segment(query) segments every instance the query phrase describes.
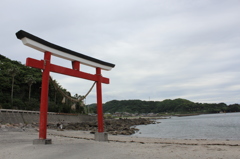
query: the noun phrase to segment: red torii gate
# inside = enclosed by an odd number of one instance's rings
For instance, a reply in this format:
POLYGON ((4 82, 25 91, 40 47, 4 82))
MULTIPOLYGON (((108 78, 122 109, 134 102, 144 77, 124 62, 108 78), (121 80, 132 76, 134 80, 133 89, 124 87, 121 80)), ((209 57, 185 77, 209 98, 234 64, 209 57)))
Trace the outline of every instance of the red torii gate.
POLYGON ((51 144, 51 139, 47 139, 47 123, 48 101, 48 92, 50 72, 53 72, 94 81, 96 82, 97 95, 98 129, 98 133, 95 134, 95 140, 100 141, 107 141, 107 133, 104 132, 103 116, 102 99, 102 83, 109 84, 109 79, 102 76, 101 74, 101 70, 111 70, 115 65, 110 63, 99 60, 76 52, 62 47, 51 43, 35 36, 22 30, 21 30, 16 33, 18 39, 22 40, 23 44, 33 48, 42 52, 44 52, 44 60, 38 60, 31 58, 27 58, 26 62, 26 66, 37 68, 43 70, 42 77, 41 99, 40 104, 40 110, 39 133, 39 139, 33 141, 34 144, 51 144), (72 61, 72 69, 52 64, 51 63, 51 55, 55 56, 72 61), (91 74, 80 71, 80 64, 87 65, 96 68, 96 74, 91 74))

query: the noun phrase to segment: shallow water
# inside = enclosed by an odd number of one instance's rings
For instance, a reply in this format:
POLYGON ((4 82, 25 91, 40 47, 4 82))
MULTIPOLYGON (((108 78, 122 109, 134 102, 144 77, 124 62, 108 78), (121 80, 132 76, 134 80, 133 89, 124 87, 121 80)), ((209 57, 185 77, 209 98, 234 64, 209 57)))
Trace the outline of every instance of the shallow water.
POLYGON ((179 139, 209 139, 232 140, 240 140, 240 113, 223 113, 221 114, 212 114, 192 116, 180 117, 173 117, 169 119, 156 120, 162 123, 156 124, 144 125, 136 126, 140 131, 135 134, 131 136, 146 137, 164 138, 179 139))

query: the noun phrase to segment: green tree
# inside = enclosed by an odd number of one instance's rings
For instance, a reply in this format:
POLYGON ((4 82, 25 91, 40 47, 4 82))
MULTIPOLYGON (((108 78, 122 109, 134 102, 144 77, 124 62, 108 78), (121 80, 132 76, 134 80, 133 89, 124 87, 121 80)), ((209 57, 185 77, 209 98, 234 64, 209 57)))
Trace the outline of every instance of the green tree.
POLYGON ((24 79, 25 83, 27 83, 29 87, 28 97, 30 103, 31 93, 31 88, 33 83, 36 83, 36 79, 31 75, 27 75, 27 77, 26 75, 24 79))
POLYGON ((13 98, 14 84, 14 80, 16 75, 20 72, 19 68, 15 65, 12 64, 8 70, 7 69, 8 74, 12 77, 12 82, 11 86, 12 84, 11 89, 11 104, 13 107, 13 98))
POLYGON ((229 104, 228 111, 231 112, 239 112, 240 110, 240 105, 238 104, 231 104, 230 106, 229 104))

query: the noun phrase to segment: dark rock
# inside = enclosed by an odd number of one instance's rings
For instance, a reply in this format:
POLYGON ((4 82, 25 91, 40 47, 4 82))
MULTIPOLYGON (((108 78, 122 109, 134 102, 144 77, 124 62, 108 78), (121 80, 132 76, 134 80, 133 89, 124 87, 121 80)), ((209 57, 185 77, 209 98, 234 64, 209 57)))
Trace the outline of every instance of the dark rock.
MULTIPOLYGON (((104 130, 110 134, 115 135, 120 135, 118 134, 125 135, 129 135, 133 134, 137 131, 140 131, 133 126, 140 125, 144 125, 151 124, 155 123, 155 122, 149 119, 142 118, 134 119, 126 119, 120 118, 122 119, 109 119, 105 120, 104 124, 105 128, 104 130)), ((64 124, 63 130, 64 129, 71 130, 75 130, 92 131, 89 133, 93 133, 97 132, 97 126, 98 128, 97 122, 84 122, 80 123, 72 123, 64 124)), ((49 128, 57 129, 56 123, 51 125, 49 125, 49 128)))

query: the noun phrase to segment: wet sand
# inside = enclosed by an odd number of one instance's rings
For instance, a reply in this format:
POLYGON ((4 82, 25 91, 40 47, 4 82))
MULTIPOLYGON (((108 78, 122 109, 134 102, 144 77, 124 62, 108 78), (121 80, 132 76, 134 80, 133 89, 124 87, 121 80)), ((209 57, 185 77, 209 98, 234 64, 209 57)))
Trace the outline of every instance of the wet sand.
POLYGON ((126 136, 120 136, 108 135, 109 142, 99 142, 93 140, 94 135, 86 131, 64 131, 48 130, 48 138, 52 139, 52 145, 32 145, 33 139, 38 139, 38 132, 34 129, 28 129, 22 132, 6 131, 0 131, 0 159, 56 159, 80 159, 124 159, 122 158, 131 159, 194 159, 240 159, 240 141, 231 141, 209 140, 177 140, 169 139, 147 138, 142 138, 126 136))

